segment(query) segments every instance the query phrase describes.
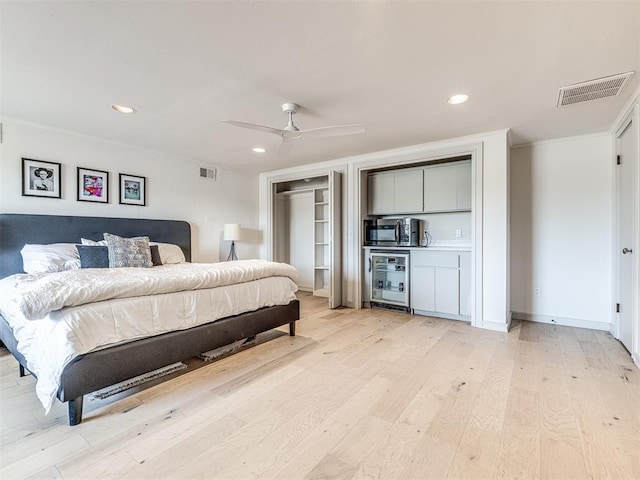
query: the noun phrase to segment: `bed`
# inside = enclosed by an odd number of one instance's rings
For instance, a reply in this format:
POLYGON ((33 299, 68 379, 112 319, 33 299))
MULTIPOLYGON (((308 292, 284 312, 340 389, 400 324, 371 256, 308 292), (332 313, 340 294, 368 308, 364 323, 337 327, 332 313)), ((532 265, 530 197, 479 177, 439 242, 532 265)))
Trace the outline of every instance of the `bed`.
MULTIPOLYGON (((248 338, 277 327, 288 325, 290 335, 295 336, 295 323, 299 318, 299 303, 295 298, 285 304, 265 307, 235 315, 224 317, 208 323, 138 339, 101 348, 78 356, 65 366, 60 377, 56 396, 60 401, 68 403, 69 425, 78 425, 82 420, 82 409, 84 395, 214 349, 248 338)), ((104 231, 124 237, 147 236, 152 240, 179 246, 187 262, 191 260, 191 229, 189 223, 181 221, 93 217, 17 214, 0 214, 0 279, 24 271, 20 250, 27 244, 78 243, 80 238, 101 241, 104 231)), ((24 374, 29 362, 21 353, 9 322, 0 314, 0 340, 20 363, 20 374, 24 374)))

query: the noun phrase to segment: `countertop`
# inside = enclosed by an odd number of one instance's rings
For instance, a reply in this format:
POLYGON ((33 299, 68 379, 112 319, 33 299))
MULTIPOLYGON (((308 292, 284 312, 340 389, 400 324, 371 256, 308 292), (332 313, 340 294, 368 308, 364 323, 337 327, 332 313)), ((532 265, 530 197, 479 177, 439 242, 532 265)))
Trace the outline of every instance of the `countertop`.
POLYGON ((431 245, 427 247, 407 247, 397 246, 395 247, 391 246, 387 247, 383 246, 363 246, 364 249, 382 250, 389 251, 397 250, 412 251, 471 251, 472 247, 469 245, 437 245, 431 245))

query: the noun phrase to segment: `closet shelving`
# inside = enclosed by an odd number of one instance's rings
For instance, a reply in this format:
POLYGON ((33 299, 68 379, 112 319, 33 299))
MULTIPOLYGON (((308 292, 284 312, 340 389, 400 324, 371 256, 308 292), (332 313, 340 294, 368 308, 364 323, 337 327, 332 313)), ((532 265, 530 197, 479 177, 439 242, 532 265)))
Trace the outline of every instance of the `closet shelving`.
POLYGON ((316 296, 329 297, 329 291, 330 256, 329 233, 329 192, 328 187, 324 187, 314 188, 314 281, 313 294, 316 296))

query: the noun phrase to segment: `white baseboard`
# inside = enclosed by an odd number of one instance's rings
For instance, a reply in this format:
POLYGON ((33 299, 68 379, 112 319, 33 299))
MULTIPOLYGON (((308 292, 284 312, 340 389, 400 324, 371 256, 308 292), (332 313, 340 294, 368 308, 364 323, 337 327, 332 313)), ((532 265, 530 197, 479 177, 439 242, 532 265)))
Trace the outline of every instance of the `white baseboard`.
POLYGON ((520 320, 525 320, 534 322, 558 325, 605 331, 611 331, 612 327, 612 323, 561 317, 536 314, 531 314, 513 311, 512 314, 512 318, 520 320))
POLYGON ((463 315, 457 315, 435 312, 425 311, 413 309, 413 313, 416 315, 427 316, 452 320, 457 320, 459 321, 470 322, 472 317, 463 315))
POLYGON ((506 333, 508 332, 509 325, 506 323, 495 322, 487 321, 482 321, 481 324, 480 328, 506 333))

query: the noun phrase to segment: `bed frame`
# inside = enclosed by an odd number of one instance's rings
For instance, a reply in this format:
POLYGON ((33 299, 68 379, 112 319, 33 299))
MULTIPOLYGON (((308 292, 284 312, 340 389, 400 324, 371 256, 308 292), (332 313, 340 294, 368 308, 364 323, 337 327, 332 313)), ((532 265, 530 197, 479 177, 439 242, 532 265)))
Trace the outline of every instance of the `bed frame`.
MULTIPOLYGON (((69 425, 78 425, 82 420, 82 408, 84 395, 213 349, 218 348, 289 323, 289 334, 295 336, 295 321, 299 319, 299 301, 294 299, 289 305, 269 307, 219 320, 187 329, 145 338, 82 355, 74 359, 63 371, 58 399, 63 402, 68 402, 69 425)), ((101 241, 104 231, 126 237, 146 235, 153 241, 177 244, 183 251, 187 261, 191 261, 191 229, 189 223, 181 221, 114 218, 16 214, 0 214, 0 278, 17 273, 24 273, 20 251, 25 244, 78 243, 81 237, 101 241)), ((24 374, 26 361, 19 351, 11 329, 5 319, 0 314, 0 339, 20 363, 20 374, 24 374)))

